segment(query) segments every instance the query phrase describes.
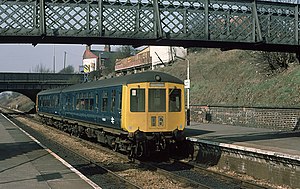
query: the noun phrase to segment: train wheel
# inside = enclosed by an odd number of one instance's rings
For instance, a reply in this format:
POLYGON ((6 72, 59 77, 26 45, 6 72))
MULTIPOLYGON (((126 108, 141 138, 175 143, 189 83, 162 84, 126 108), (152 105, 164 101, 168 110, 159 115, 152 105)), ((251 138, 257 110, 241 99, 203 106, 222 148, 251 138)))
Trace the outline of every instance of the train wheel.
POLYGON ((144 143, 143 142, 139 142, 138 144, 137 142, 136 152, 135 153, 137 157, 142 157, 144 153, 144 143))
POLYGON ((115 140, 113 143, 113 151, 117 152, 119 148, 119 144, 118 143, 117 144, 115 140))
POLYGON ((118 150, 118 144, 115 144, 113 148, 113 151, 117 152, 118 150))
POLYGON ((135 148, 133 144, 130 144, 129 147, 128 159, 132 161, 134 161, 134 158, 133 160, 135 153, 135 148))
POLYGON ((160 143, 160 146, 161 150, 165 150, 167 146, 167 140, 166 142, 165 138, 163 138, 160 143))

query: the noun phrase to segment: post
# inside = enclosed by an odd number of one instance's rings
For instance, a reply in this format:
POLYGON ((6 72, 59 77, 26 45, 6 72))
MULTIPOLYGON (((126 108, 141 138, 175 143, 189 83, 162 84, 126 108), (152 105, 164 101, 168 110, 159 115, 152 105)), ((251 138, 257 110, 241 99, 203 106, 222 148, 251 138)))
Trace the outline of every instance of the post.
POLYGON ((190 123, 190 68, 189 59, 185 58, 185 59, 187 62, 187 79, 189 83, 189 85, 187 89, 187 124, 189 127, 190 123))
POLYGON ((40 0, 40 34, 41 36, 45 36, 46 34, 46 28, 45 13, 45 0, 40 0))
POLYGON ((53 46, 53 73, 55 73, 55 60, 56 62, 55 58, 56 60, 55 55, 55 43, 53 46))
POLYGON ((66 59, 67 53, 68 52, 64 51, 64 63, 63 68, 65 74, 66 59))
POLYGON ((187 79, 185 81, 185 87, 187 90, 187 125, 190 125, 190 64, 189 59, 185 58, 179 57, 175 55, 174 57, 179 59, 187 61, 187 79))

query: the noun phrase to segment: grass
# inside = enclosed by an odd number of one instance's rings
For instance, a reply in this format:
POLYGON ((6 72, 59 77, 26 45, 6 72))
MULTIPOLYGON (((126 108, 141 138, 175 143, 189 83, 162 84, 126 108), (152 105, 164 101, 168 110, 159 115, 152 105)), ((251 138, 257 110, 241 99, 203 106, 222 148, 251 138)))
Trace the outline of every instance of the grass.
MULTIPOLYGON (((190 91, 191 97, 191 104, 223 105, 246 106, 286 107, 300 107, 300 66, 295 65, 291 65, 289 69, 272 77, 268 77, 263 74, 260 74, 257 60, 253 56, 251 51, 234 50, 223 52, 216 49, 206 49, 199 52, 193 53, 187 57, 190 61, 190 69, 191 87, 190 91)), ((186 79, 186 63, 183 61, 177 61, 174 65, 161 69, 182 79, 186 79)))
MULTIPOLYGON (((204 49, 199 52, 189 54, 187 58, 190 60, 191 96, 191 104, 214 105, 245 106, 254 107, 252 106, 273 107, 295 107, 300 108, 300 66, 296 65, 291 65, 288 70, 271 77, 267 77, 259 72, 258 62, 253 56, 253 51, 232 50, 223 52, 217 49, 204 49)), ((186 79, 186 61, 176 61, 173 65, 161 69, 161 71, 167 72, 180 78, 183 80, 186 79)), ((32 102, 21 98, 12 99, 9 106, 15 107, 17 103, 20 109, 27 109, 33 106, 32 102)))

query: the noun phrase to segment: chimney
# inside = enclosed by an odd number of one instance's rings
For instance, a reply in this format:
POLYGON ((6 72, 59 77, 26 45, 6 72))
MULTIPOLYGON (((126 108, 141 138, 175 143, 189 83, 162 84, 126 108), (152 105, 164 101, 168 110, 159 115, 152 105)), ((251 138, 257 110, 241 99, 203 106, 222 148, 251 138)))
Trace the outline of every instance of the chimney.
POLYGON ((91 46, 90 45, 86 45, 86 50, 90 50, 89 51, 91 50, 91 46))
POLYGON ((111 45, 105 45, 104 50, 106 52, 110 52, 111 51, 110 46, 111 45))

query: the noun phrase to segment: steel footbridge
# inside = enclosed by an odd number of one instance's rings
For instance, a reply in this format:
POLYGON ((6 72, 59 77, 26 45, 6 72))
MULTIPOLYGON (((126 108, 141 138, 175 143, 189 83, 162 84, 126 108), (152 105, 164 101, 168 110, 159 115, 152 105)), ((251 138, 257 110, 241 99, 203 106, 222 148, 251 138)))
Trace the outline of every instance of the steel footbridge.
POLYGON ((280 2, 249 0, 162 0, 0 0, 0 43, 30 43, 34 45, 42 43, 87 44, 125 44, 137 46, 146 45, 168 45, 190 47, 211 47, 227 49, 245 49, 299 52, 299 4, 292 2, 280 2))

